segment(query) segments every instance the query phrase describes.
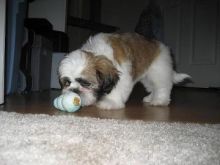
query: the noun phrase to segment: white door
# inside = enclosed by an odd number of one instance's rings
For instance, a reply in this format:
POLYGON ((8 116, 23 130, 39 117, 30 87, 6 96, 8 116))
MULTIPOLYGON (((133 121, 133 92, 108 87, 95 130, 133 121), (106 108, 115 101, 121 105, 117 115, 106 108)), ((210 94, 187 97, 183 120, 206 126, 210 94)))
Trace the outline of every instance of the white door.
POLYGON ((6 7, 6 1, 4 0, 0 0, 0 103, 1 105, 4 101, 4 65, 5 49, 5 23, 6 7))
POLYGON ((193 83, 188 85, 195 87, 202 87, 206 88, 211 87, 220 87, 220 0, 159 0, 164 18, 164 40, 173 50, 176 62, 177 70, 181 72, 186 72, 192 76, 193 83))

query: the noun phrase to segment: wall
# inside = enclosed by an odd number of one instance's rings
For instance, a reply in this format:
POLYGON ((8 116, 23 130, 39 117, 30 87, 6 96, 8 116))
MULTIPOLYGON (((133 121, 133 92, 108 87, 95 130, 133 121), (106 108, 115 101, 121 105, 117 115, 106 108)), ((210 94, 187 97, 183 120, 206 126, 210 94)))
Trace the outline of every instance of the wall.
POLYGON ((29 14, 28 12, 29 17, 41 18, 45 18, 49 20, 52 24, 54 28, 54 30, 62 31, 65 32, 66 30, 66 12, 67 0, 37 0, 29 4, 29 14))
MULTIPOLYGON (((69 50, 72 51, 79 48, 88 38, 92 33, 92 30, 87 29, 74 26, 67 26, 67 31, 69 38, 69 50)), ((69 11, 68 15, 71 16, 77 17, 89 20, 90 18, 90 1, 86 0, 69 0, 68 4, 69 10, 69 11)))
MULTIPOLYGON (((28 12, 29 17, 41 18, 45 18, 53 25, 53 29, 59 31, 66 32, 66 25, 67 5, 67 1, 69 0, 37 0, 29 4, 29 14, 28 12)), ((52 64, 51 77, 52 75, 51 84, 51 88, 59 88, 58 78, 57 71, 58 64, 57 60, 58 60, 64 56, 62 54, 58 54, 58 57, 54 51, 52 58, 52 64), (54 62, 55 60, 55 64, 54 62)))
POLYGON ((101 22, 105 24, 112 25, 120 28, 120 31, 125 32, 130 32, 134 31, 136 25, 138 21, 140 14, 145 6, 147 5, 148 1, 149 0, 140 0, 136 1, 132 0, 113 0, 109 1, 103 0, 102 3, 101 18, 101 22))
MULTIPOLYGON (((133 0, 113 0, 109 1, 105 0, 101 0, 101 23, 118 27, 120 28, 120 31, 128 32, 129 31, 134 31, 134 29, 138 21, 140 14, 145 6, 146 3, 147 5, 148 0, 139 0, 138 2, 133 0)), ((70 35, 70 40, 69 45, 70 51, 80 47, 82 43, 86 42, 85 41, 93 32, 90 30, 77 27, 68 26, 68 30, 67 30, 69 37, 70 35)), ((89 10, 90 1, 84 0, 69 0, 69 15, 87 19, 89 19, 90 15, 89 10)))

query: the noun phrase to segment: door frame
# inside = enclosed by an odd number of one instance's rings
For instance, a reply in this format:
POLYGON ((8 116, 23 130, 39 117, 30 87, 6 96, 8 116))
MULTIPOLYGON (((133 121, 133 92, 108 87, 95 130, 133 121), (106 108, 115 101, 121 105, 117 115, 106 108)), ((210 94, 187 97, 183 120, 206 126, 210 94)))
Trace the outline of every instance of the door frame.
POLYGON ((0 104, 3 104, 4 102, 4 77, 5 73, 4 75, 5 69, 5 32, 6 16, 6 0, 0 0, 0 104))

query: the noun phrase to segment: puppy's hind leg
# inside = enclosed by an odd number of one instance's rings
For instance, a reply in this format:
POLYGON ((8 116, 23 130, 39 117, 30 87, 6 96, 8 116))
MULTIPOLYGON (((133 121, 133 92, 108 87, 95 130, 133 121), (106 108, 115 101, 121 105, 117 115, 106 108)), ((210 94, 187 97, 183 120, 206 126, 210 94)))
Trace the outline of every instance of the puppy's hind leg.
POLYGON ((148 93, 149 91, 149 94, 143 98, 143 102, 150 103, 152 99, 153 93, 153 88, 152 84, 147 77, 146 75, 143 79, 142 78, 140 82, 143 84, 143 85, 145 88, 148 93))
POLYGON ((149 101, 151 105, 158 106, 167 106, 170 102, 170 96, 173 83, 172 82, 172 75, 169 75, 169 73, 163 73, 163 71, 161 71, 159 75, 154 75, 154 74, 149 76, 151 80, 152 84, 152 92, 150 96, 151 96, 151 100, 149 101))
POLYGON ((171 91, 173 84, 173 73, 172 62, 168 48, 161 44, 160 47, 160 52, 159 56, 155 60, 149 68, 147 74, 147 76, 149 80, 152 84, 152 98, 150 102, 151 105, 158 106, 167 106, 170 102, 170 97, 171 91))

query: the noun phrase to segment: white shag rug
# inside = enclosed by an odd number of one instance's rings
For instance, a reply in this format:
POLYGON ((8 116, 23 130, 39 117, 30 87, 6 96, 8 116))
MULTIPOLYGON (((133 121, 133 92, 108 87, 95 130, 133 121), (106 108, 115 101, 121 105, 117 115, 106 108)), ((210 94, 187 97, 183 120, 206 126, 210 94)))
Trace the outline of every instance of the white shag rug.
POLYGON ((0 111, 0 164, 3 165, 81 165, 99 165, 132 164, 136 165, 147 164, 171 165, 176 164, 205 165, 209 164, 216 165, 220 165, 220 125, 214 124, 190 124, 176 123, 154 122, 111 120, 91 118, 76 117, 72 115, 55 115, 57 116, 23 114, 4 112, 0 111))

